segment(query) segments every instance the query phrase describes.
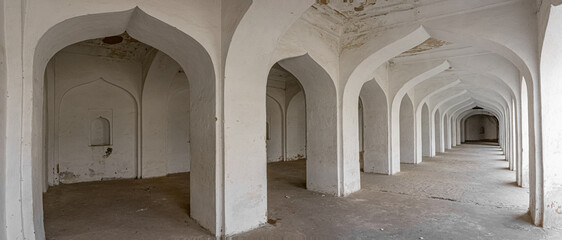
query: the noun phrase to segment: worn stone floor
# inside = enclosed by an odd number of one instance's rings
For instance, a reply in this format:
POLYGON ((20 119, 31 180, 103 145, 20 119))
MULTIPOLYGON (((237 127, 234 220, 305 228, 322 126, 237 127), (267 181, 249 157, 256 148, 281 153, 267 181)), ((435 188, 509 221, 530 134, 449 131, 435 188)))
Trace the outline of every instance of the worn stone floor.
MULTIPOLYGON (((362 190, 345 198, 331 197, 305 190, 305 161, 275 163, 268 165, 268 202, 269 224, 249 232, 233 236, 233 239, 552 239, 562 239, 562 231, 548 230, 532 226, 527 212, 528 200, 528 189, 516 187, 514 173, 510 171, 499 147, 487 144, 463 144, 433 158, 424 158, 423 163, 417 165, 401 164, 401 173, 391 176, 361 173, 362 190)), ((189 174, 177 174, 162 178, 73 184, 50 188, 44 197, 45 225, 48 239, 211 239, 212 237, 188 216, 189 206, 189 174)))

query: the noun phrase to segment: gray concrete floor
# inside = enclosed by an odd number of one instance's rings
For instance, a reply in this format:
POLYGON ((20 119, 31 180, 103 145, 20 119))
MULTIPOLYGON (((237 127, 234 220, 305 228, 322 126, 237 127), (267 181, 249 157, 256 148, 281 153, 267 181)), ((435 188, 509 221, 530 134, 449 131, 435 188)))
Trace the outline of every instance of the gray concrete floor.
MULTIPOLYGON (((514 172, 507 170, 508 165, 497 146, 472 144, 464 144, 434 158, 424 158, 423 163, 417 165, 401 164, 401 173, 391 176, 361 173, 362 190, 345 198, 331 197, 305 190, 305 161, 274 163, 268 165, 268 203, 269 223, 265 226, 243 234, 232 236, 233 239, 438 239, 562 239, 562 231, 547 230, 532 226, 527 212, 528 204, 528 190, 515 186, 514 172)), ((162 178, 86 183, 67 185, 50 188, 44 197, 45 225, 48 239, 207 239, 213 238, 189 217, 189 174, 177 174, 162 178)))

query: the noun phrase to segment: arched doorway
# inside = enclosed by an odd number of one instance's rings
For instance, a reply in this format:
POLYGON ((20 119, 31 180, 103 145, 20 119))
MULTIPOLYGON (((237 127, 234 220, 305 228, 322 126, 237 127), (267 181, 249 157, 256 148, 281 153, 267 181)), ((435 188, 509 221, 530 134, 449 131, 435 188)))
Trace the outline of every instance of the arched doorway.
MULTIPOLYGON (((174 70, 181 77, 171 80, 179 83, 177 91, 172 91, 166 101, 170 105, 166 110, 167 125, 172 126, 179 121, 184 124, 171 135, 168 127, 165 141, 190 138, 183 145, 189 144, 191 148, 176 151, 175 146, 169 145, 159 150, 170 155, 177 155, 180 159, 188 155, 191 162, 186 164, 187 160, 174 165, 173 161, 162 159, 155 161, 169 167, 155 172, 174 172, 191 171, 191 180, 188 184, 192 194, 182 196, 192 207, 189 215, 195 219, 204 227, 215 233, 217 221, 216 206, 208 202, 216 203, 215 152, 216 115, 215 94, 216 94, 214 68, 207 50, 194 39, 183 32, 135 8, 125 12, 94 14, 69 19, 54 26, 45 33, 37 45, 34 60, 34 79, 42 80, 48 73, 47 62, 60 50, 75 43, 90 39, 110 37, 117 37, 125 31, 134 38, 167 54, 182 67, 174 70), (185 127, 185 117, 189 118, 189 128, 185 127), (181 104, 174 104, 187 98, 190 100, 181 104), (97 25, 94 29, 85 26, 97 25), (186 83, 189 78, 189 86, 178 82, 186 83), (182 89, 188 86, 190 90, 182 89)), ((68 92, 66 97, 79 97, 83 91, 91 94, 90 99, 110 100, 114 96, 123 96, 123 90, 119 93, 119 87, 126 90, 137 103, 135 110, 131 112, 131 104, 127 105, 125 117, 121 116, 124 111, 84 105, 95 119, 101 117, 108 120, 110 132, 110 147, 105 143, 100 146, 101 160, 105 157, 115 158, 123 154, 125 148, 117 148, 118 138, 125 136, 127 142, 137 150, 127 150, 132 154, 122 157, 137 166, 121 165, 110 169, 125 169, 126 175, 113 170, 111 174, 126 178, 159 176, 142 171, 149 169, 157 169, 159 166, 151 166, 142 155, 143 146, 140 140, 143 133, 140 128, 142 119, 139 109, 145 75, 148 68, 147 62, 140 61, 136 64, 125 63, 126 54, 121 56, 119 51, 104 51, 96 52, 91 48, 88 53, 121 58, 116 64, 107 64, 108 72, 113 72, 113 78, 102 78, 96 77, 83 86, 88 90, 77 88, 75 92, 68 92), (124 118, 128 118, 132 124, 118 125, 124 118), (116 92, 106 99, 103 93, 109 91, 116 92), (128 129, 127 133, 122 133, 121 129, 128 129), (136 79, 128 82, 127 77, 136 79), (127 71, 135 73, 131 74, 122 73, 127 71), (100 91, 91 91, 92 88, 100 91)), ((38 177, 33 179, 33 189, 23 190, 32 192, 31 206, 24 203, 23 208, 40 208, 32 212, 35 225, 31 226, 38 237, 43 236, 42 205, 41 191, 46 189, 48 181, 38 177)), ((33 164, 34 176, 41 176, 41 165, 45 166, 44 172, 57 172, 57 165, 48 166, 39 157, 33 164)), ((44 92, 34 92, 36 105, 41 106, 41 99, 49 95, 49 85, 44 92)), ((89 72, 83 76, 70 74, 68 79, 89 78, 99 73, 89 72)), ((38 135, 32 141, 33 146, 41 146, 42 136, 38 135)), ((118 99, 116 107, 126 103, 126 99, 118 99)), ((64 108, 61 114, 73 118, 64 108)), ((96 66, 94 60, 84 66, 96 66)), ((41 114, 35 114, 36 119, 41 120, 41 114)), ((86 173, 78 177, 89 176, 90 170, 86 173)), ((44 116, 48 124, 50 116, 44 116)), ((68 112, 73 113, 72 106, 68 112)), ((29 126, 35 129, 37 125, 29 126)))

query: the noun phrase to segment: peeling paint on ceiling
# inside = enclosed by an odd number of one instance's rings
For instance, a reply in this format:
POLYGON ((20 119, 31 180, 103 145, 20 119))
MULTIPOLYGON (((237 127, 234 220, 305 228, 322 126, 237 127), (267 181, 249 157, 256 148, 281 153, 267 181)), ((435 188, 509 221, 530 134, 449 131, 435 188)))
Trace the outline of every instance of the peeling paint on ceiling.
POLYGON ((409 50, 404 52, 403 54, 414 54, 423 52, 438 48, 443 46, 451 44, 450 42, 442 41, 437 39, 431 38, 427 39, 427 40, 413 48, 409 50))

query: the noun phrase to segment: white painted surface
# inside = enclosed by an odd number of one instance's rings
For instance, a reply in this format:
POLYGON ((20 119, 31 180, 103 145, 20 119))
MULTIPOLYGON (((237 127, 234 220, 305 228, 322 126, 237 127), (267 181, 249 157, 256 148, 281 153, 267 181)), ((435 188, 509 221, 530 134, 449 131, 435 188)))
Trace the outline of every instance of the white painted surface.
POLYGON ((58 122, 58 138, 59 142, 58 159, 59 176, 60 182, 65 184, 78 182, 125 178, 136 178, 136 142, 137 138, 136 133, 136 104, 133 98, 124 90, 101 79, 83 85, 77 86, 66 93, 62 100, 58 122), (111 145, 92 146, 90 142, 90 125, 92 121, 100 117, 110 119, 111 129, 111 145), (108 152, 109 148, 113 149, 109 156, 108 152))
POLYGON ((185 74, 177 62, 162 52, 158 52, 149 67, 144 81, 142 97, 142 177, 152 177, 163 176, 169 173, 185 172, 190 170, 190 133, 189 129, 190 117, 189 84, 185 74))
POLYGON ((124 88, 140 84, 140 64, 125 60, 106 58, 64 52, 55 56, 54 73, 55 110, 49 113, 55 116, 53 131, 56 149, 54 149, 53 169, 49 169, 49 174, 55 174, 55 178, 62 183, 71 183, 87 181, 98 181, 104 179, 133 178, 137 176, 137 103, 132 94, 124 88), (91 127, 92 121, 100 117, 107 119, 110 124, 110 144, 106 146, 93 146, 90 139, 92 136, 91 127), (108 148, 112 148, 111 154, 107 155, 108 148))
POLYGON ((168 122, 167 131, 166 147, 167 157, 167 173, 171 173, 190 172, 190 131, 189 127, 190 115, 190 103, 189 85, 188 80, 183 72, 178 72, 175 76, 170 86, 169 91, 168 109, 167 124, 168 122))
POLYGON ((382 90, 378 85, 376 81, 369 81, 363 85, 360 95, 363 101, 364 140, 364 171, 366 172, 384 174, 390 174, 389 164, 390 158, 389 159, 388 112, 388 108, 386 96, 382 90))
MULTIPOLYGON (((541 82, 540 86, 541 92, 541 106, 543 134, 542 132, 543 142, 543 160, 542 164, 536 167, 544 167, 544 199, 542 199, 544 205, 543 226, 546 228, 562 228, 562 204, 559 199, 562 199, 562 162, 560 158, 562 146, 562 125, 560 121, 562 114, 560 110, 562 106, 562 83, 559 78, 562 74, 562 29, 558 23, 562 20, 562 6, 560 6, 560 1, 544 1, 543 6, 542 13, 538 15, 542 17, 541 27, 545 27, 543 35, 544 39, 539 40, 542 44, 540 51, 541 60, 540 61, 541 82)), ((531 169, 531 178, 533 175, 533 166, 531 169)))
MULTIPOLYGON (((293 74, 299 81, 303 87, 306 105, 306 133, 307 137, 306 141, 307 171, 307 189, 314 191, 335 195, 340 195, 341 189, 339 177, 337 173, 340 169, 337 151, 337 98, 335 86, 333 81, 326 71, 311 58, 307 55, 283 60, 278 63, 293 74)), ((359 160, 355 164, 356 168, 359 169, 359 160)))
POLYGON ((415 140, 414 133, 415 135, 414 122, 414 111, 412 103, 409 96, 406 94, 401 102, 400 111, 400 160, 401 163, 415 163, 415 140))
MULTIPOLYGON (((6 104, 7 82, 6 59, 5 28, 4 29, 5 18, 0 18, 0 62, 3 64, 0 64, 0 136, 2 136, 0 139, 0 206, 0 238, 6 238, 6 232, 7 228, 6 221, 7 217, 6 216, 6 188, 9 186, 6 186, 6 163, 7 159, 6 150, 6 128, 7 108, 6 104)), ((3 5, 0 8, 0 13, 4 14, 5 11, 3 5)))
POLYGON ((520 106, 521 110, 521 149, 518 149, 521 153, 520 173, 519 172, 520 178, 520 187, 529 187, 529 155, 530 153, 529 148, 531 147, 529 144, 529 126, 528 113, 529 109, 527 95, 527 90, 526 83, 523 78, 523 80, 521 83, 522 87, 521 88, 521 102, 520 106))
POLYGON ((430 144, 431 140, 430 136, 430 132, 432 128, 430 128, 430 117, 429 110, 427 104, 422 105, 421 119, 422 117, 421 121, 422 127, 421 125, 422 130, 421 135, 422 133, 422 155, 425 156, 430 156, 431 152, 431 148, 430 144))
POLYGON ((287 160, 296 160, 306 158, 306 109, 304 96, 303 92, 300 92, 291 99, 288 105, 287 112, 287 160))
POLYGON ((279 103, 274 99, 268 96, 266 101, 267 117, 267 126, 266 144, 267 150, 267 162, 274 162, 283 161, 283 137, 282 133, 283 129, 283 115, 281 107, 279 103))
POLYGON ((434 117, 434 124, 435 122, 434 131, 435 129, 434 133, 435 137, 434 138, 435 142, 435 146, 434 153, 437 152, 443 152, 442 147, 441 141, 442 143, 442 125, 441 121, 440 112, 438 111, 436 111, 434 117))

